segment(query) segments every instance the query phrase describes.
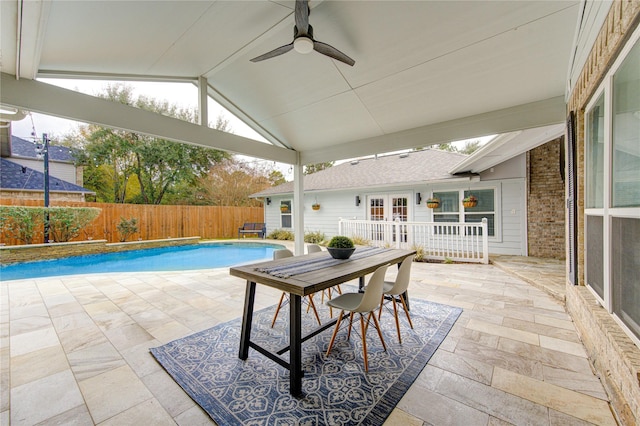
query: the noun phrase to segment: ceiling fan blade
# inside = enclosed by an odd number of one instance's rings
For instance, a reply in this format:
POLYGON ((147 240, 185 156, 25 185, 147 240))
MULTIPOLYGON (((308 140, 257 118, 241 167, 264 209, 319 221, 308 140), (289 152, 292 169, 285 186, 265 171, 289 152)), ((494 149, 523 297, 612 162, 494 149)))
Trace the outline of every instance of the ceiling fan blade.
POLYGON ((294 45, 291 43, 277 48, 271 51, 261 55, 252 59, 249 60, 252 62, 257 62, 275 57, 283 54, 288 52, 293 49, 294 45))
POLYGON ((295 7, 295 25, 297 29, 297 34, 294 36, 307 35, 309 26, 309 15, 310 11, 308 3, 308 0, 296 0, 295 7))
POLYGON ((345 54, 341 52, 337 49, 325 43, 320 42, 314 40, 314 50, 322 54, 330 57, 351 66, 355 65, 355 61, 345 54))

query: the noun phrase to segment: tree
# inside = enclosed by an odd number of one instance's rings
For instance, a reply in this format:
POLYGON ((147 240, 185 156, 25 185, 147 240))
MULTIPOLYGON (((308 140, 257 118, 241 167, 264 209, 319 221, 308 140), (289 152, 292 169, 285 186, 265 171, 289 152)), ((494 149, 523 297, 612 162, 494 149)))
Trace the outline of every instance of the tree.
MULTIPOLYGON (((79 162, 86 166, 86 187, 95 190, 100 201, 121 202, 131 201, 148 204, 161 204, 167 195, 173 195, 175 191, 195 184, 197 180, 205 176, 212 165, 231 156, 226 152, 204 147, 200 147, 120 130, 90 125, 81 130, 81 134, 85 138, 75 141, 84 147, 84 154, 78 158, 79 162), (138 182, 136 194, 128 194, 127 190, 132 187, 128 182, 134 177, 138 182)), ((191 109, 182 109, 165 101, 160 101, 142 96, 134 98, 131 87, 122 84, 108 85, 101 97, 114 101, 191 122, 196 122, 196 112, 191 109)), ((215 128, 224 131, 230 131, 229 122, 222 117, 218 117, 215 128)))
POLYGON ((331 161, 329 162, 324 162, 320 163, 310 164, 304 166, 304 174, 306 175, 318 172, 329 168, 333 166, 335 162, 331 161))
POLYGON ((197 197, 202 204, 224 206, 262 206, 260 201, 249 198, 250 195, 272 186, 270 179, 274 172, 267 169, 249 165, 237 159, 228 159, 214 165, 206 176, 199 180, 197 197))

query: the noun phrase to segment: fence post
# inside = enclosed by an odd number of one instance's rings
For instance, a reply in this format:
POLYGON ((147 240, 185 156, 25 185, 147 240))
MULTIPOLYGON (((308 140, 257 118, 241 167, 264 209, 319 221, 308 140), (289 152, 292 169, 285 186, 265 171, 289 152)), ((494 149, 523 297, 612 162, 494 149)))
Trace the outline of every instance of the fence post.
POLYGON ((489 263, 489 258, 488 237, 488 222, 487 218, 483 218, 482 221, 482 225, 483 247, 483 261, 484 265, 489 263))

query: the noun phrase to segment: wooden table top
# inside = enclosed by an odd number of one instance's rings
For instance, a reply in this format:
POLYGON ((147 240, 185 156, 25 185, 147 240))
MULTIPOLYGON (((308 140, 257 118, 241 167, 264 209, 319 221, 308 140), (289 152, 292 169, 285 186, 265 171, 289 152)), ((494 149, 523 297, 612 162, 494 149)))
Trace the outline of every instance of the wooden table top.
POLYGON ((276 260, 244 265, 230 268, 231 275, 278 289, 282 291, 301 296, 305 296, 363 276, 373 272, 379 267, 386 264, 396 264, 401 262, 407 257, 417 252, 414 250, 389 249, 364 258, 343 260, 338 264, 299 274, 286 278, 282 278, 258 271, 257 268, 267 268, 279 265, 290 265, 317 258, 330 257, 330 254, 326 251, 276 260))

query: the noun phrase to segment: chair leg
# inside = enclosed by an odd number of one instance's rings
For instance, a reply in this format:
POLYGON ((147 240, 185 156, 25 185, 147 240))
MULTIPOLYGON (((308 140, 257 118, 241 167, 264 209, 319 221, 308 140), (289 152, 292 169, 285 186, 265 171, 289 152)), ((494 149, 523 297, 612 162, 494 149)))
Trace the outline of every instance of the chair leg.
POLYGON ((399 321, 398 315, 397 304, 395 297, 392 297, 392 301, 393 305, 394 313, 395 320, 397 331, 399 343, 402 343, 401 338, 400 326, 399 321))
POLYGON ((411 320, 408 308, 403 295, 401 295, 399 296, 401 301, 406 315, 411 328, 412 329, 414 328, 411 320))
POLYGON ((373 320, 382 344, 385 351, 387 350, 386 347, 386 345, 382 334, 380 325, 374 314, 372 313, 373 320))
POLYGON ((314 295, 309 295, 308 297, 309 303, 312 308, 319 325, 322 325, 321 321, 314 303, 312 296, 314 295))
POLYGON ((366 340, 366 331, 364 319, 362 313, 360 313, 361 330, 363 349, 363 353, 365 369, 365 372, 368 372, 368 358, 366 340))
POLYGON ((343 317, 344 311, 341 311, 338 319, 336 323, 336 327, 335 328, 329 344, 329 347, 326 353, 327 357, 330 353, 333 345, 343 317))
POLYGON ((381 297, 381 299, 379 309, 378 316, 378 320, 380 320, 382 311, 383 310, 384 300, 384 293, 381 297))
POLYGON ((284 291, 282 294, 272 321, 271 328, 273 328, 278 315, 284 299, 286 295, 286 294, 284 291))
POLYGON ((351 339, 350 338, 351 331, 354 314, 354 312, 350 312, 349 323, 348 329, 348 333, 347 340, 351 339))

